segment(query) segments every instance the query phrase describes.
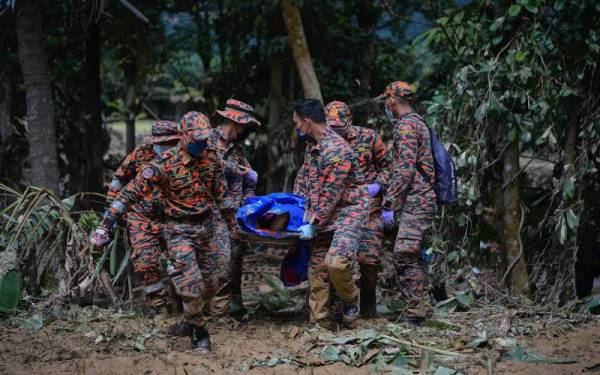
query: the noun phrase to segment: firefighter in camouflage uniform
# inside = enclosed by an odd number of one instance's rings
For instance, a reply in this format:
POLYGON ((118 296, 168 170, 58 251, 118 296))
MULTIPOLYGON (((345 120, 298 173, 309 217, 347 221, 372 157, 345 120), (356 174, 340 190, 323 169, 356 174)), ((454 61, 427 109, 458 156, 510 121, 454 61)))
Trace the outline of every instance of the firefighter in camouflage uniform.
MULTIPOLYGON (((158 191, 152 189, 144 199, 134 203, 127 212, 127 225, 132 251, 131 258, 134 271, 140 276, 143 282, 146 301, 157 313, 166 312, 167 302, 167 292, 160 278, 159 259, 162 247, 162 229, 160 211, 156 207, 159 203, 158 191)), ((150 142, 139 145, 127 156, 115 173, 107 193, 109 205, 115 200, 121 190, 139 173, 142 166, 150 162, 159 155, 177 144, 179 137, 177 123, 168 121, 159 121, 152 126, 150 142)))
POLYGON ((338 101, 334 101, 326 105, 325 110, 327 118, 327 124, 337 133, 345 139, 354 151, 357 157, 360 170, 363 174, 368 187, 370 202, 369 218, 366 226, 362 230, 358 251, 357 259, 360 269, 360 305, 361 315, 366 318, 374 316, 376 309, 376 290, 380 261, 381 251, 383 243, 383 224, 381 220, 381 210, 382 196, 385 191, 389 177, 389 168, 390 160, 386 152, 386 147, 381 138, 374 130, 353 125, 351 112, 348 104, 338 101))
POLYGON ((123 189, 107 211, 101 225, 92 236, 92 242, 101 245, 109 240, 111 227, 130 205, 137 201, 146 199, 148 192, 156 188, 163 195, 163 212, 165 217, 164 234, 168 252, 167 272, 184 305, 184 322, 188 324, 191 344, 193 348, 211 351, 210 337, 205 327, 206 322, 204 312, 217 290, 216 273, 219 249, 228 245, 217 243, 221 241, 229 241, 228 237, 215 236, 215 229, 218 220, 225 219, 230 223, 235 220, 233 207, 228 191, 218 151, 208 147, 208 140, 211 133, 209 120, 205 115, 197 112, 189 112, 180 120, 180 138, 178 146, 167 151, 142 168, 141 172, 123 189))
MULTIPOLYGON (((252 106, 234 99, 230 99, 226 102, 225 109, 215 111, 226 121, 213 129, 209 142, 219 151, 223 164, 229 192, 234 208, 237 209, 242 206, 245 199, 254 196, 258 175, 253 169, 244 155, 241 145, 245 138, 260 125, 252 106)), ((245 311, 243 304, 241 284, 243 263, 243 254, 245 250, 245 244, 239 240, 237 224, 229 228, 219 228, 219 236, 225 236, 231 234, 231 250, 229 254, 224 251, 220 251, 219 288, 211 306, 211 313, 215 315, 223 315, 229 310, 236 315, 245 311)))
POLYGON ((361 230, 368 217, 369 201, 367 187, 352 149, 344 139, 327 126, 324 108, 319 100, 309 99, 296 104, 293 117, 299 139, 308 141, 304 162, 295 180, 294 193, 305 197, 305 222, 309 223, 302 226, 300 239, 308 240, 313 238, 308 273, 310 322, 333 329, 331 299, 331 285, 343 303, 342 323, 349 327, 353 327, 360 314, 358 299, 359 292, 352 278, 351 267, 356 255, 361 230))
POLYGON ((433 186, 435 179, 435 172, 429 130, 422 117, 415 113, 412 107, 414 95, 414 87, 406 82, 397 81, 389 84, 379 99, 383 99, 387 118, 393 127, 393 139, 391 175, 383 201, 383 209, 382 218, 385 224, 391 224, 396 218, 399 228, 394 248, 394 264, 398 280, 397 284, 400 292, 407 303, 407 318, 421 321, 430 311, 430 299, 422 261, 419 256, 425 233, 431 227, 433 219, 437 211, 436 195, 433 186))

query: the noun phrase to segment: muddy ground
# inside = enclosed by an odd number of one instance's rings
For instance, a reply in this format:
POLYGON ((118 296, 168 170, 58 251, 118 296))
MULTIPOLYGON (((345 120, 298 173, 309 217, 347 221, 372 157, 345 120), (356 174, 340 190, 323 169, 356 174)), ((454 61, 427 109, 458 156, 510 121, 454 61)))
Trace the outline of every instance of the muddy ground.
POLYGON ((303 313, 252 316, 246 321, 223 320, 210 323, 215 352, 208 355, 188 351, 188 338, 168 336, 165 332, 169 324, 176 321, 177 317, 148 319, 125 313, 117 313, 93 308, 80 311, 74 320, 47 322, 42 329, 28 329, 6 326, 2 328, 0 344, 0 374, 7 374, 294 374, 329 374, 420 373, 453 374, 446 369, 454 369, 466 374, 577 374, 600 371, 600 324, 595 316, 578 322, 567 319, 558 320, 541 317, 520 320, 516 316, 509 324, 507 338, 514 339, 531 353, 570 363, 560 364, 537 364, 503 359, 503 349, 492 343, 494 328, 507 323, 502 314, 493 314, 487 310, 454 313, 447 319, 457 325, 416 328, 401 324, 394 324, 388 319, 361 321, 360 328, 330 333, 306 326, 303 313), (376 332, 389 334, 390 327, 394 327, 397 338, 461 354, 463 359, 457 361, 441 355, 441 362, 435 357, 440 353, 430 353, 414 347, 400 346, 409 361, 403 368, 394 370, 393 366, 374 367, 375 355, 395 352, 389 344, 371 344, 366 363, 357 368, 341 363, 325 363, 321 356, 324 346, 332 337, 363 332, 365 328, 374 328, 376 332), (478 348, 468 347, 473 335, 460 327, 476 322, 475 326, 488 322, 489 340, 478 348), (270 367, 277 358, 293 359, 292 364, 281 364, 270 367), (438 370, 440 364, 447 368, 438 370))

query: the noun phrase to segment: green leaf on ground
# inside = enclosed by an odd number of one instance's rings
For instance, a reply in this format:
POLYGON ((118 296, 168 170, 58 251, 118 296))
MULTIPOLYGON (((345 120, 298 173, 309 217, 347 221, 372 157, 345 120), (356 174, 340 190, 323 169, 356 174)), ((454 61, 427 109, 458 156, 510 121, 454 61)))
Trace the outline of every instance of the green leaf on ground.
POLYGON ((470 342, 467 346, 471 348, 475 348, 480 347, 480 346, 488 341, 488 337, 487 330, 484 329, 483 331, 479 332, 478 331, 477 338, 476 338, 470 342))
POLYGON ((334 346, 330 345, 326 345, 323 349, 321 353, 321 357, 324 361, 329 362, 335 362, 340 361, 340 350, 334 346))
POLYGON ((43 320, 39 317, 35 315, 34 315, 26 319, 21 323, 20 328, 25 329, 40 330, 43 326, 43 320))
POLYGON ((438 366, 433 374, 434 375, 457 375, 458 372, 455 370, 441 366, 438 366))
POLYGON ((561 358, 555 359, 546 357, 540 354, 533 352, 526 351, 524 347, 517 344, 508 352, 504 354, 502 358, 505 360, 510 360, 524 362, 528 363, 543 364, 561 364, 576 363, 578 358, 561 358))
POLYGON ((469 307, 473 301, 473 297, 471 293, 467 292, 462 292, 464 293, 458 293, 456 296, 456 300, 464 307, 469 307))

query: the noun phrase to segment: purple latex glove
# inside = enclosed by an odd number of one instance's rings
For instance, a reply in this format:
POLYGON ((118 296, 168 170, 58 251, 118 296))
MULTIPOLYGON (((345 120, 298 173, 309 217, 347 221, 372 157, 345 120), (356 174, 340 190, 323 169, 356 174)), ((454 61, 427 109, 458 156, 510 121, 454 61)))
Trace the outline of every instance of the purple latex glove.
POLYGON ((368 190, 369 196, 373 198, 374 197, 379 193, 381 187, 379 184, 375 183, 368 185, 368 190))
POLYGON ((394 212, 390 210, 385 210, 385 208, 382 212, 381 216, 383 224, 387 226, 389 226, 393 224, 394 222, 394 212))
POLYGON ((252 170, 249 170, 246 175, 246 178, 249 183, 256 184, 258 179, 258 175, 256 171, 252 170))

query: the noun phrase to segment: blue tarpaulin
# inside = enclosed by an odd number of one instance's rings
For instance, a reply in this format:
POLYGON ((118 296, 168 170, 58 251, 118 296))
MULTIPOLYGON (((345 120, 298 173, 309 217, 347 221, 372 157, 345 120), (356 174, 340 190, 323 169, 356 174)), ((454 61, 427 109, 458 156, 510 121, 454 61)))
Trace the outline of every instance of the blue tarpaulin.
MULTIPOLYGON (((244 206, 240 207, 235 215, 239 227, 244 232, 271 239, 296 238, 299 232, 299 227, 303 225, 304 207, 304 201, 303 197, 289 193, 273 193, 246 199, 244 206)), ((290 249, 283 260, 280 276, 285 286, 296 285, 307 279, 308 261, 310 254, 310 241, 299 241, 294 245, 290 245, 290 249)))

